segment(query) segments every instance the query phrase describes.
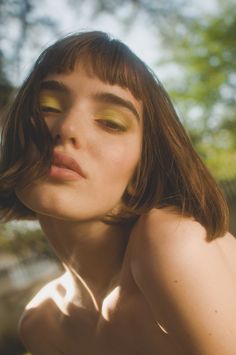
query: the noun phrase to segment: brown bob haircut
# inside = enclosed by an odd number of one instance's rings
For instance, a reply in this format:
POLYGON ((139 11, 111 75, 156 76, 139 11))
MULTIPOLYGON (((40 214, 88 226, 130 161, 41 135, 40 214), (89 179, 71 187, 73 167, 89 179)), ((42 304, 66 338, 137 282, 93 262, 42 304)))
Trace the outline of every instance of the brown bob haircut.
POLYGON ((173 207, 185 215, 191 216, 205 227, 209 239, 223 235, 228 227, 228 209, 224 198, 219 188, 193 148, 187 134, 181 124, 166 92, 152 71, 125 45, 121 42, 100 31, 91 31, 72 34, 58 41, 47 49, 40 55, 31 72, 19 90, 8 112, 3 121, 1 144, 0 183, 0 220, 4 222, 16 219, 36 219, 35 213, 20 202, 15 193, 16 188, 30 184, 34 180, 43 176, 50 167, 53 148, 53 143, 51 135, 41 115, 39 104, 39 95, 41 83, 49 74, 71 72, 79 61, 91 74, 112 85, 116 84, 124 88, 128 88, 135 98, 143 102, 143 139, 142 152, 139 164, 132 180, 132 194, 127 188, 122 198, 123 209, 118 216, 113 216, 113 221, 120 222, 133 220, 143 213, 153 208, 173 207), (32 149, 36 151, 38 155, 32 154, 32 149))

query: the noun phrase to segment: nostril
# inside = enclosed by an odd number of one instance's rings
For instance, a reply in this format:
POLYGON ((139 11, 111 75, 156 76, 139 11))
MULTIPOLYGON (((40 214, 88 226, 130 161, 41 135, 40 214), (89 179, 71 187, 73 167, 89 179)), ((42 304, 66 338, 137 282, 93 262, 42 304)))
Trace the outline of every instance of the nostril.
POLYGON ((77 145, 76 141, 77 142, 75 137, 71 136, 72 137, 68 137, 62 138, 64 137, 58 134, 56 136, 55 134, 54 140, 53 140, 55 145, 60 144, 62 144, 66 142, 66 141, 71 143, 71 144, 75 146, 76 145, 77 145))
POLYGON ((73 145, 76 145, 76 139, 73 137, 71 137, 71 141, 73 145))

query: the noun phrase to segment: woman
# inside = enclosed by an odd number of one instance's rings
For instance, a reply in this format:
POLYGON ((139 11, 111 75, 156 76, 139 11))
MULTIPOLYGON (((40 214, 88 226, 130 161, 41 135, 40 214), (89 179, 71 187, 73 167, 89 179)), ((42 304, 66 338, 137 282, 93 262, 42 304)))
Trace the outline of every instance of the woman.
POLYGON ((34 355, 87 355, 157 355, 223 355, 235 355, 236 349, 236 241, 227 231, 228 217, 226 204, 217 185, 193 149, 166 93, 150 69, 123 44, 104 33, 95 31, 71 35, 57 42, 43 52, 20 90, 4 123, 2 135, 1 188, 1 221, 32 218, 38 220, 47 238, 65 267, 65 274, 44 287, 27 306, 20 323, 20 335, 28 350, 34 355))

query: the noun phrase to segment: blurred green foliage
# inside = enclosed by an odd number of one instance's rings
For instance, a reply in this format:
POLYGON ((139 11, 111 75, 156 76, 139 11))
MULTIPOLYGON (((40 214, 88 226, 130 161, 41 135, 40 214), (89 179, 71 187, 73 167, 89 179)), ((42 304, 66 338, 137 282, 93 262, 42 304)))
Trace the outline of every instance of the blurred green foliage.
POLYGON ((33 255, 37 256, 39 255, 49 257, 54 257, 53 253, 50 247, 46 241, 41 230, 37 224, 33 225, 32 222, 13 222, 5 224, 0 224, 0 251, 3 253, 12 253, 16 255, 21 259, 32 257, 33 255))
POLYGON ((175 37, 168 36, 168 61, 173 63, 173 57, 181 76, 180 80, 170 81, 171 94, 178 106, 185 126, 189 132, 196 148, 214 175, 219 179, 232 179, 236 177, 236 53, 236 11, 235 2, 227 0, 223 4, 219 0, 219 11, 211 15, 199 16, 193 18, 178 26, 175 37))

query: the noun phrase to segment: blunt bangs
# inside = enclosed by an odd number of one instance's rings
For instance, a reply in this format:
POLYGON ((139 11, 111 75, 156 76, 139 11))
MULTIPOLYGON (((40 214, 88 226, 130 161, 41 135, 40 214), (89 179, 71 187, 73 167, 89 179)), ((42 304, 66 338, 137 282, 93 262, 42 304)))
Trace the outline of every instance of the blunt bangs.
POLYGON ((143 96, 142 88, 145 80, 143 80, 145 76, 149 76, 149 81, 151 76, 147 67, 125 44, 116 39, 112 39, 108 34, 101 32, 94 32, 90 33, 83 33, 79 35, 71 35, 57 42, 42 53, 35 65, 35 69, 41 73, 41 79, 43 79, 48 75, 56 73, 63 73, 72 72, 75 68, 77 64, 82 64, 90 76, 96 76, 102 81, 114 85, 118 85, 129 90, 137 100, 141 100, 143 96))

